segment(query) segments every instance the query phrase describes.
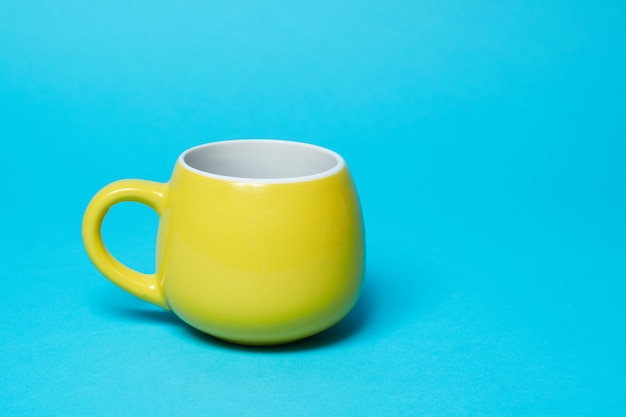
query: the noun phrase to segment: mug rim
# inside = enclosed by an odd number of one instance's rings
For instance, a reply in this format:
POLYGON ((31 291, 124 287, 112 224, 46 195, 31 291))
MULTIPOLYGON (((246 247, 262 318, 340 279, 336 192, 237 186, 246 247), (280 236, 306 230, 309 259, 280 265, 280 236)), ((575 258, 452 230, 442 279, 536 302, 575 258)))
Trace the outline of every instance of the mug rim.
POLYGON ((281 184, 314 181, 332 176, 342 171, 346 165, 345 161, 342 156, 336 152, 324 147, 305 142, 277 139, 234 139, 230 140, 222 140, 198 145, 185 150, 178 158, 178 163, 185 169, 189 171, 205 177, 222 180, 230 182, 236 182, 270 184, 281 184), (333 158, 336 162, 332 167, 318 173, 306 175, 265 178, 225 175, 207 171, 192 166, 185 160, 189 155, 202 149, 221 146, 236 143, 272 143, 287 144, 321 152, 333 158))

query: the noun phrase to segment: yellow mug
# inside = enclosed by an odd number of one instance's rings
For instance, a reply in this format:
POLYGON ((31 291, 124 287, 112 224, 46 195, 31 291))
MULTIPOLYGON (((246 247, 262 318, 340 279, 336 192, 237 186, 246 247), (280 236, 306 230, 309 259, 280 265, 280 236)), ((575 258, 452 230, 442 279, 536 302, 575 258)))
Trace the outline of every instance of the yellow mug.
POLYGON ((85 211, 82 232, 86 251, 97 268, 110 280, 135 296, 173 312, 188 324, 206 333, 231 342, 256 345, 285 343, 315 334, 337 323, 350 311, 359 297, 364 273, 364 229, 358 196, 344 159, 333 151, 315 145, 289 141, 252 139, 215 142, 188 149, 179 157, 168 184, 141 180, 121 180, 108 185, 96 194, 85 211), (104 246, 101 235, 102 221, 112 205, 126 201, 140 202, 153 208, 160 216, 157 241, 156 274, 144 274, 129 268, 116 260, 104 246))

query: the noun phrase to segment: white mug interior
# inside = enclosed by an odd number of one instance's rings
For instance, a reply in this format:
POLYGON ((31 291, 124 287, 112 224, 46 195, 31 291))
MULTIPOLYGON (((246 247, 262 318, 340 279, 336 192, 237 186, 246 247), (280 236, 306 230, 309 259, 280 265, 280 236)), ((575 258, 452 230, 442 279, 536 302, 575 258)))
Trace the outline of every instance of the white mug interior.
POLYGON ((337 173, 344 167, 345 163, 342 157, 329 149, 310 144, 291 141, 263 139, 247 139, 216 142, 202 145, 189 149, 180 156, 179 161, 185 168, 205 176, 235 181, 271 183, 306 181, 323 178, 337 173))

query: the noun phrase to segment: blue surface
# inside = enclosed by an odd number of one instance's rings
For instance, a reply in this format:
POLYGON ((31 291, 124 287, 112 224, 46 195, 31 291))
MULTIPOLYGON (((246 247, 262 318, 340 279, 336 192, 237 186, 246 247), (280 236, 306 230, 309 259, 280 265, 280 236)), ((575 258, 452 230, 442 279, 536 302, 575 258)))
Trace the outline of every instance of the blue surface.
MULTIPOLYGON (((626 8, 623 2, 536 1, 344 2, 147 2, 28 2, 0 1, 0 122, 2 191, 0 248, 3 263, 0 333, 0 416, 323 415, 450 415, 525 416, 624 415, 626 378, 626 8), (112 180, 132 177, 167 181, 177 155, 191 146, 215 140, 256 137, 302 140, 333 148, 347 159, 361 195, 367 230, 368 268, 365 292, 356 309, 334 329, 300 343, 276 348, 246 348, 229 345, 190 330, 171 315, 135 299, 104 279, 89 262, 79 237, 82 214, 93 193, 112 180)), ((147 208, 128 203, 114 208, 105 222, 104 239, 119 259, 146 272, 152 269, 157 216, 147 208)))

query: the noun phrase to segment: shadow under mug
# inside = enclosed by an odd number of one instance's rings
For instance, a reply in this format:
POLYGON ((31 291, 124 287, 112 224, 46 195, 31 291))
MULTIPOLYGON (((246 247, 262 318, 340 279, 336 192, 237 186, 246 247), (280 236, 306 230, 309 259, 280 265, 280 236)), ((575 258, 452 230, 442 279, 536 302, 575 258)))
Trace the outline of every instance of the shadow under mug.
POLYGON ((345 161, 337 153, 315 145, 289 141, 252 139, 215 142, 188 149, 177 159, 170 182, 162 183, 140 180, 121 180, 106 186, 95 195, 85 212, 82 232, 86 251, 97 268, 111 281, 139 298, 172 311, 188 324, 206 333, 232 342, 257 345, 285 343, 313 335, 335 324, 349 312, 359 298, 364 272, 364 231, 359 199, 345 161), (101 235, 102 221, 114 203, 133 201, 148 205, 159 214, 159 229, 157 239, 156 274, 144 274, 127 267, 114 258, 104 245, 101 235))

